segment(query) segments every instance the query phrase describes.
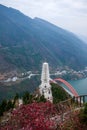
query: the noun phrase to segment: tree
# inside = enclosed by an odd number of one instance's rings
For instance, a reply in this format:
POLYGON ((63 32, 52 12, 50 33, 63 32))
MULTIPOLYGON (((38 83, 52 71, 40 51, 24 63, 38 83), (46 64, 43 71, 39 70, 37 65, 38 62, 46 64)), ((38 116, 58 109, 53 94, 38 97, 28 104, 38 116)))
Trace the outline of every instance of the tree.
POLYGON ((39 102, 46 102, 46 100, 43 94, 42 96, 40 96, 39 102))
POLYGON ((19 98, 19 94, 17 92, 16 94, 13 101, 13 106, 14 108, 17 101, 19 98))
POLYGON ((29 92, 25 92, 23 96, 23 104, 27 104, 32 103, 32 96, 29 92))
POLYGON ((85 108, 81 110, 80 115, 80 119, 82 123, 87 125, 87 102, 84 107, 85 108))
POLYGON ((6 111, 11 110, 9 109, 14 108, 14 106, 11 100, 9 100, 6 107, 6 111))
POLYGON ((17 92, 14 98, 14 102, 15 101, 19 99, 19 94, 17 92))
POLYGON ((4 99, 0 105, 0 116, 3 116, 3 114, 6 110, 7 102, 8 101, 4 99))
POLYGON ((57 84, 51 83, 52 87, 51 89, 52 89, 53 103, 55 104, 61 101, 63 101, 67 99, 68 99, 69 95, 66 91, 65 93, 65 91, 62 87, 57 84))
POLYGON ((3 116, 3 112, 4 112, 2 107, 1 106, 0 104, 0 116, 3 116))
POLYGON ((6 111, 7 102, 8 101, 4 99, 1 104, 1 108, 3 109, 3 112, 6 111))

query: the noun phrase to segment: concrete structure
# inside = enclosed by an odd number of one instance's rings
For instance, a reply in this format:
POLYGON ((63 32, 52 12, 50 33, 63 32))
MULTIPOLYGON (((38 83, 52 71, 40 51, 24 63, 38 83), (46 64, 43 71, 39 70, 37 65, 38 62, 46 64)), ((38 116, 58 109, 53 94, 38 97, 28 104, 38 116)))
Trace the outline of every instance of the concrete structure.
POLYGON ((53 101, 52 93, 51 89, 50 80, 49 70, 49 66, 48 63, 44 62, 46 63, 43 63, 42 69, 41 80, 41 85, 39 87, 40 93, 42 96, 43 94, 45 98, 51 102, 53 101))

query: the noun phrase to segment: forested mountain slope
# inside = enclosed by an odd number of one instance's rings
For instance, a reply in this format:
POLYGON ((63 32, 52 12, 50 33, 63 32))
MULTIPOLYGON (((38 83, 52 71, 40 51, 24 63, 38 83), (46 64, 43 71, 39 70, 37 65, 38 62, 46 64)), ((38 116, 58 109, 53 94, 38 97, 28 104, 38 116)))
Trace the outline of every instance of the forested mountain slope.
POLYGON ((24 14, 17 10, 0 5, 0 72, 9 71, 14 69, 15 70, 23 69, 30 70, 36 70, 40 68, 41 68, 41 64, 46 60, 50 65, 52 67, 64 66, 66 65, 72 68, 77 69, 83 69, 86 65, 87 67, 87 57, 86 59, 87 53, 87 45, 76 36, 74 34, 54 25, 44 20, 37 18, 31 19, 31 18, 24 15, 24 14))

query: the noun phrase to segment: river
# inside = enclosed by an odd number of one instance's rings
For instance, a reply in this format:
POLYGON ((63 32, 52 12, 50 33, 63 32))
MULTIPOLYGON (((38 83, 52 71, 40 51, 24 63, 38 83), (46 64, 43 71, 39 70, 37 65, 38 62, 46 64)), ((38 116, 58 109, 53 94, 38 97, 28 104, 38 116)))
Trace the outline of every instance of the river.
MULTIPOLYGON (((87 96, 87 78, 84 79, 76 80, 74 80, 70 81, 69 79, 68 83, 69 83, 73 86, 78 93, 79 95, 83 95, 86 94, 87 96)), ((63 85, 62 85, 62 86, 66 87, 63 85)))

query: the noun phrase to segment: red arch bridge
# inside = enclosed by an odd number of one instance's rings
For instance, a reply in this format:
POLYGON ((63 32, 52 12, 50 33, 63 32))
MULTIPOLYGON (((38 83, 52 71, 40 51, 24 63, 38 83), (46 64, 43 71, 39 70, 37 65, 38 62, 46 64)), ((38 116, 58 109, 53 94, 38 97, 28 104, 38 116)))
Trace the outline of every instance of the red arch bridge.
POLYGON ((79 96, 75 89, 66 81, 65 80, 60 78, 57 78, 53 80, 50 80, 55 83, 55 81, 59 81, 66 85, 67 88, 68 86, 68 88, 73 95, 73 96, 78 97, 79 96))

